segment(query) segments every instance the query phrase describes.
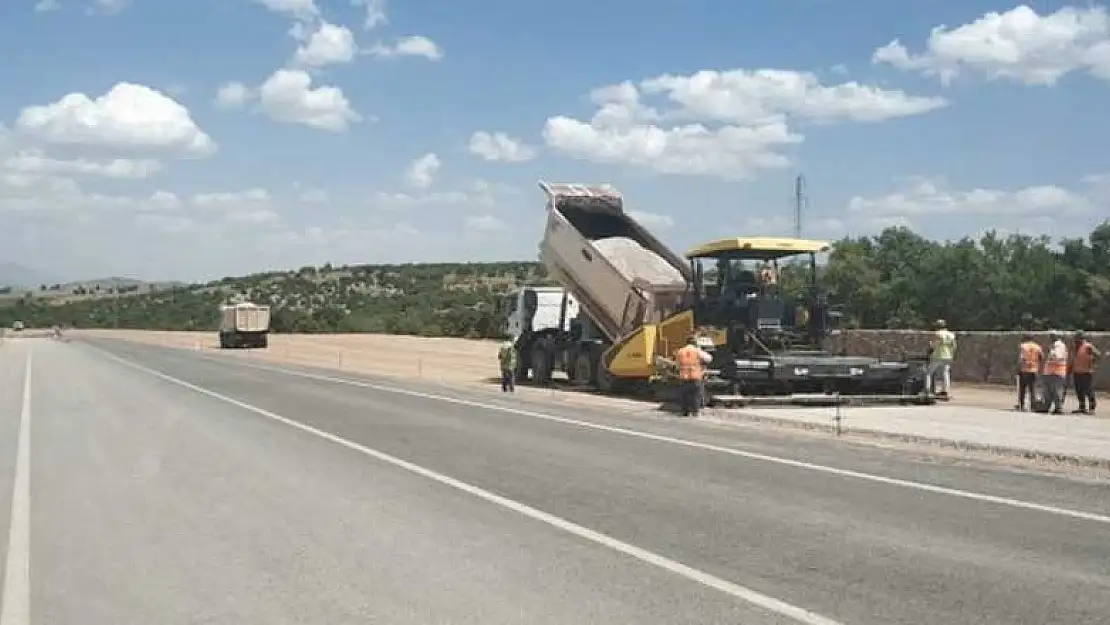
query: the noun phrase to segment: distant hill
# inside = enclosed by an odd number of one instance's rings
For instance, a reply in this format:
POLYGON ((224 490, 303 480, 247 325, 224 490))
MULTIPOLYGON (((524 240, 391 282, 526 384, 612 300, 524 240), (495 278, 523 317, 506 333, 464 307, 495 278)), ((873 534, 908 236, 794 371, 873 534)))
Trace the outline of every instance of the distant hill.
MULTIPOLYGON (((272 306, 274 330, 281 332, 375 332, 432 336, 497 337, 504 293, 520 284, 550 284, 538 262, 503 262, 301 267, 188 285, 152 284, 121 276, 63 284, 40 284, 0 296, 0 328, 18 319, 37 327, 55 325, 175 330, 214 330, 218 325, 219 305, 243 299, 272 306)), ((1096 228, 1087 239, 1068 239, 1055 248, 1048 239, 987 233, 978 242, 969 238, 954 242, 934 242, 903 228, 890 228, 877 236, 835 241, 827 263, 819 272, 830 303, 839 308, 846 328, 919 329, 942 317, 953 328, 997 331, 1046 328, 1110 330, 1110 220, 1096 228)), ((792 301, 808 296, 808 279, 803 264, 781 266, 778 291, 792 301)))
POLYGON ((125 278, 108 278, 14 292, 0 298, 0 328, 18 319, 36 326, 107 327, 196 330, 217 328, 219 305, 244 299, 273 306, 273 329, 286 332, 377 332, 439 336, 498 337, 499 301, 503 293, 521 283, 533 284, 546 283, 542 268, 535 262, 507 262, 501 263, 428 264, 305 267, 295 270, 225 278, 203 284, 146 283, 125 278))
POLYGON ((148 282, 141 279, 115 276, 66 282, 44 280, 42 275, 34 272, 25 272, 23 280, 6 285, 0 280, 0 301, 27 297, 36 299, 49 298, 59 304, 78 300, 128 294, 144 294, 186 286, 186 283, 170 281, 164 282, 148 282), (26 281, 33 276, 36 280, 26 281))
POLYGON ((13 262, 0 262, 0 287, 13 287, 14 290, 23 287, 36 286, 43 283, 52 281, 51 277, 35 270, 13 262))

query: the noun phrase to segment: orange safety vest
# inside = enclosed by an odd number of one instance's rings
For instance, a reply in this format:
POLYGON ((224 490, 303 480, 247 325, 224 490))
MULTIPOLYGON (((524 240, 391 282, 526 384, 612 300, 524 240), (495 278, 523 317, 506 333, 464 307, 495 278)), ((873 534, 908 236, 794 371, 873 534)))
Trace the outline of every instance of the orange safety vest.
POLYGON ((1072 373, 1083 374, 1088 374, 1093 372, 1093 360, 1094 352, 1093 345, 1087 341, 1083 341, 1076 349, 1072 369, 1072 373))
POLYGON ((676 359, 678 366, 680 379, 684 381, 697 381, 701 380, 703 372, 702 365, 698 348, 688 345, 679 349, 676 353, 676 359))
POLYGON ((1034 342, 1023 342, 1020 348, 1020 371, 1023 373, 1036 373, 1038 369, 1039 358, 1043 356, 1043 350, 1040 345, 1034 342))
MULTIPOLYGON (((1058 359, 1050 355, 1050 357, 1046 360, 1044 368, 1044 374, 1050 376, 1065 377, 1067 376, 1068 364, 1067 358, 1062 359, 1058 359)), ((1052 349, 1055 350, 1055 344, 1052 349)))

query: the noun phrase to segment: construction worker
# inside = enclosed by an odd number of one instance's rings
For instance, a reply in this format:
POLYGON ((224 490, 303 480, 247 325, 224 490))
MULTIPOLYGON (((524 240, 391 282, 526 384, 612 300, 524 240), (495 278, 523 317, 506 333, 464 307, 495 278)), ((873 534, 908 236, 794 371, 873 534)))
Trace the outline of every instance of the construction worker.
POLYGON ((712 356, 698 346, 695 335, 690 335, 685 346, 676 351, 675 357, 679 372, 680 386, 680 405, 682 412, 682 416, 698 416, 701 405, 702 384, 704 369, 712 360, 712 356))
POLYGON ((956 352, 957 342, 955 334, 949 330, 944 319, 938 319, 935 323, 935 337, 930 344, 931 354, 926 383, 930 393, 935 393, 939 397, 950 400, 951 382, 951 367, 956 352), (940 373, 942 385, 940 390, 936 392, 935 376, 940 373))
POLYGON ((518 356, 515 341, 511 338, 507 338, 499 347, 498 353, 501 381, 501 387, 503 392, 515 392, 515 380, 518 361, 518 356))
POLYGON ((1035 342, 1031 333, 1026 332, 1022 336, 1022 340, 1019 350, 1018 397, 1017 410, 1022 412, 1025 408, 1025 398, 1028 394, 1030 407, 1034 409, 1034 389, 1037 375, 1043 365, 1044 357, 1044 350, 1039 344, 1035 342))
POLYGON ((1053 414, 1062 414, 1065 388, 1068 372, 1069 356, 1067 347, 1058 331, 1053 331, 1049 333, 1050 347, 1045 359, 1043 375, 1045 386, 1046 399, 1053 414))
POLYGON ((1074 333, 1073 352, 1070 369, 1079 407, 1074 412, 1080 414, 1092 414, 1096 407, 1096 400, 1093 377, 1096 366, 1101 356, 1101 352, 1086 339, 1085 335, 1081 330, 1074 333))
POLYGON ((759 282, 764 291, 770 294, 775 292, 777 285, 777 276, 775 270, 769 263, 765 262, 759 267, 759 282))

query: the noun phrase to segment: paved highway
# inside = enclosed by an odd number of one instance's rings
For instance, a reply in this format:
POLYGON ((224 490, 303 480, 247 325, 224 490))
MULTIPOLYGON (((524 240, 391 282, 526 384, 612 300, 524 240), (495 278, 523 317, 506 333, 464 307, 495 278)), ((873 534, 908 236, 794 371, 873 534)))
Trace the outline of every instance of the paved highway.
POLYGON ((742 428, 546 405, 528 399, 402 383, 336 379, 298 369, 244 364, 241 358, 111 342, 65 344, 44 339, 7 341, 0 349, 0 544, 6 569, 0 625, 200 623, 730 623, 1031 623, 1110 623, 1110 486, 983 466, 943 464, 913 455, 742 428))

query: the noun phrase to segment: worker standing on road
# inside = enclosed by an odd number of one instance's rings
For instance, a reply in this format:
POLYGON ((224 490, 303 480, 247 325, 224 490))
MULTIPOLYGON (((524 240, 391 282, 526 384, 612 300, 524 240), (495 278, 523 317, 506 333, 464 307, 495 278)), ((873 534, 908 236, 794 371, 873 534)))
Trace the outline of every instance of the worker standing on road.
POLYGON ((930 361, 926 383, 930 392, 934 392, 939 397, 950 400, 951 382, 951 366, 954 360, 957 346, 957 342, 955 334, 949 330, 944 319, 938 319, 935 323, 935 339, 930 343, 931 352, 930 361), (935 377, 938 373, 942 383, 940 391, 936 391, 935 377))
POLYGON ((501 387, 503 392, 515 392, 515 381, 518 357, 515 342, 510 338, 504 341, 499 348, 498 355, 501 379, 501 387))
POLYGON ((1074 352, 1071 363, 1070 369, 1079 407, 1073 412, 1081 414, 1092 414, 1096 407, 1096 398, 1094 388, 1094 371, 1102 353, 1088 341, 1082 331, 1076 331, 1073 344, 1074 352))
POLYGON ((1019 350, 1018 397, 1017 410, 1022 412, 1025 408, 1025 398, 1028 393, 1030 408, 1034 408, 1034 388, 1038 372, 1040 371, 1044 360, 1044 351, 1040 345, 1034 341, 1032 334, 1027 332, 1022 335, 1022 341, 1019 350))
POLYGON ((680 402, 683 416, 698 416, 701 405, 702 383, 704 372, 704 367, 712 361, 712 356, 697 345, 696 337, 692 335, 687 338, 687 344, 676 352, 676 359, 679 371, 680 385, 680 402))
POLYGON ((1066 388, 1069 360, 1068 348, 1061 338, 1059 331, 1053 331, 1048 335, 1051 345, 1045 360, 1044 369, 1044 376, 1046 399, 1053 414, 1063 414, 1064 393, 1066 388))

